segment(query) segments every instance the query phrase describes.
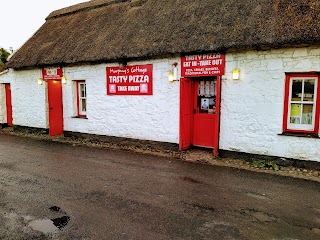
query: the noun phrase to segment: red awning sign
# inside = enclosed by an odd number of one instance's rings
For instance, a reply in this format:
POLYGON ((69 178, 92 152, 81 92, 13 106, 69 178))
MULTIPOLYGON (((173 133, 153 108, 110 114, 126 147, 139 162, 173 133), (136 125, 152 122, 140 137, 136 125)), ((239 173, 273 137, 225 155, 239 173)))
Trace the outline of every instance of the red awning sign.
POLYGON ((181 57, 181 76, 183 77, 187 77, 210 76, 219 76, 224 75, 225 71, 225 55, 223 54, 216 53, 212 54, 189 55, 181 57))
POLYGON ((61 80, 61 79, 63 75, 63 73, 62 68, 58 67, 49 67, 47 68, 43 68, 42 70, 42 74, 43 80, 61 80))
POLYGON ((107 83, 107 95, 153 95, 153 64, 147 64, 143 65, 125 66, 122 70, 118 67, 106 67, 107 83))

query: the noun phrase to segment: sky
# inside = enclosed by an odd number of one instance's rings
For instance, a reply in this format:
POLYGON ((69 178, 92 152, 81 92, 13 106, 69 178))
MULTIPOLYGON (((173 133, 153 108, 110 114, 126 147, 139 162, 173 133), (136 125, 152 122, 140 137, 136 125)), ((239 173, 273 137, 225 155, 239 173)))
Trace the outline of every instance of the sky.
POLYGON ((85 2, 88 0, 1 0, 0 4, 1 10, 1 21, 0 48, 4 48, 8 51, 11 46, 15 50, 22 46, 44 23, 46 18, 52 11, 66 7, 83 2, 85 2))

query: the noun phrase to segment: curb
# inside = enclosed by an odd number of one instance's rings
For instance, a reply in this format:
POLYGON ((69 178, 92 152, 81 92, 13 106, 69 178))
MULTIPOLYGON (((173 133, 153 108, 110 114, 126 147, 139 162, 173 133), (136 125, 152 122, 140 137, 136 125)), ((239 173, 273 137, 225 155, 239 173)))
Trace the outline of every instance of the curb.
POLYGON ((249 162, 241 159, 229 158, 213 157, 211 150, 204 149, 193 149, 185 151, 158 149, 148 146, 144 147, 140 146, 134 146, 122 145, 118 143, 108 142, 103 142, 95 140, 85 139, 77 139, 72 137, 58 136, 51 137, 47 134, 37 133, 31 133, 20 131, 15 131, 11 128, 0 129, 0 133, 16 136, 54 142, 58 142, 75 146, 82 146, 115 150, 123 150, 130 151, 142 154, 146 154, 163 157, 172 158, 183 161, 200 164, 231 168, 248 171, 275 175, 294 178, 298 179, 319 182, 320 184, 320 171, 315 170, 281 166, 280 170, 276 171, 272 169, 268 168, 255 167, 249 162))

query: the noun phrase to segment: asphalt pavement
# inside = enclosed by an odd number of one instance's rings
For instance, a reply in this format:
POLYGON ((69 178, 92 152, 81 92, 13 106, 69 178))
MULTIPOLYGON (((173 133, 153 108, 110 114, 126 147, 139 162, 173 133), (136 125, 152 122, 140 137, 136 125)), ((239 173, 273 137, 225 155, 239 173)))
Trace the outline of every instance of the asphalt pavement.
POLYGON ((255 172, 232 168, 186 162, 171 158, 141 154, 130 151, 116 150, 78 146, 57 142, 46 141, 0 133, 0 239, 184 239, 320 239, 320 182, 255 172))

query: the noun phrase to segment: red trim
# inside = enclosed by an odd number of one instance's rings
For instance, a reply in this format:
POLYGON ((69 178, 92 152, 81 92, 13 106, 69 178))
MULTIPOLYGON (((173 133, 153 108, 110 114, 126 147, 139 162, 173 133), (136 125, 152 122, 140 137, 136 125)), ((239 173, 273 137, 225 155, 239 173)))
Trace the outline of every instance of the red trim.
POLYGON ((76 82, 76 94, 77 92, 76 96, 77 110, 77 116, 82 117, 86 117, 86 115, 82 114, 80 114, 80 104, 79 97, 80 99, 79 90, 79 84, 81 83, 85 83, 85 80, 78 80, 74 81, 76 82))
POLYGON ((5 88, 6 102, 6 108, 7 122, 8 126, 13 126, 12 108, 12 102, 11 91, 10 84, 5 84, 5 88))
POLYGON ((319 87, 320 82, 319 81, 320 79, 318 75, 317 90, 317 95, 316 104, 315 121, 315 133, 318 134, 319 134, 319 122, 320 118, 319 120, 320 112, 320 85, 319 87))
POLYGON ((316 132, 312 130, 300 130, 288 129, 284 132, 290 132, 303 133, 312 134, 316 132))
POLYGON ((285 82, 285 87, 284 104, 283 121, 283 132, 289 131, 288 130, 287 124, 288 116, 288 105, 289 97, 290 81, 290 75, 286 75, 285 82))
POLYGON ((283 132, 290 132, 318 134, 319 132, 319 125, 320 105, 320 88, 319 83, 320 85, 319 78, 319 73, 315 72, 310 72, 308 73, 288 73, 286 74, 285 83, 285 90, 284 103, 283 124, 283 132), (316 104, 315 115, 315 119, 314 130, 302 130, 288 129, 288 119, 289 101, 290 91, 289 93, 290 87, 290 79, 295 77, 316 77, 317 79, 317 91, 316 89, 317 94, 317 98, 315 104, 316 104))
POLYGON ((217 157, 219 154, 219 146, 220 120, 220 115, 221 97, 221 76, 217 76, 216 95, 216 116, 215 120, 216 120, 215 124, 214 139, 214 148, 213 152, 215 157, 217 157))

